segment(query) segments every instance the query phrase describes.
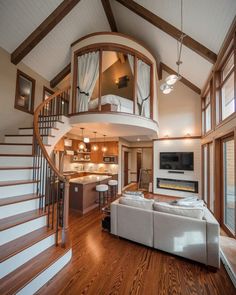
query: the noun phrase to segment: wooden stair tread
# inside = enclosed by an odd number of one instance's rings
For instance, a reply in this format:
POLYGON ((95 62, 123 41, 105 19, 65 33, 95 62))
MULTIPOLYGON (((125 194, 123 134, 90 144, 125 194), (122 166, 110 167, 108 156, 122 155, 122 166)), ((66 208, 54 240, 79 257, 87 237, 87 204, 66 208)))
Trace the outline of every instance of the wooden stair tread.
POLYGON ((49 267, 67 252, 71 248, 63 248, 59 245, 60 246, 53 246, 47 249, 20 267, 15 270, 5 277, 0 280, 0 295, 8 295, 17 293, 20 290, 28 283, 49 267))
POLYGON ((0 157, 33 157, 33 155, 31 154, 0 154, 0 157))
MULTIPOLYGON (((52 129, 59 130, 59 128, 53 127, 39 127, 39 129, 52 129)), ((35 128, 31 127, 27 127, 23 128, 17 128, 20 130, 32 130, 35 128)))
POLYGON ((26 170, 37 169, 40 167, 26 166, 0 166, 0 170, 26 170))
POLYGON ((0 143, 0 145, 13 145, 26 146, 32 146, 32 143, 0 143))
MULTIPOLYGON (((4 136, 9 137, 33 137, 33 134, 22 134, 24 135, 18 134, 8 134, 4 136)), ((42 137, 46 136, 51 137, 56 137, 53 135, 40 135, 41 137, 44 136, 42 137)))
POLYGON ((0 181, 0 187, 7 186, 19 185, 32 183, 36 183, 39 181, 36 180, 28 179, 26 180, 21 180, 5 181, 0 181))
POLYGON ((43 216, 47 214, 47 212, 45 212, 42 210, 37 209, 35 210, 30 211, 23 213, 22 213, 9 217, 4 218, 0 220, 0 231, 2 231, 12 227, 29 221, 43 216))
POLYGON ((56 232, 46 226, 31 232, 12 241, 0 246, 0 263, 9 258, 26 249, 56 232))
POLYGON ((39 198, 40 197, 36 194, 24 194, 26 195, 22 195, 13 197, 9 197, 0 199, 0 206, 4 206, 12 204, 21 202, 26 201, 27 201, 39 198))

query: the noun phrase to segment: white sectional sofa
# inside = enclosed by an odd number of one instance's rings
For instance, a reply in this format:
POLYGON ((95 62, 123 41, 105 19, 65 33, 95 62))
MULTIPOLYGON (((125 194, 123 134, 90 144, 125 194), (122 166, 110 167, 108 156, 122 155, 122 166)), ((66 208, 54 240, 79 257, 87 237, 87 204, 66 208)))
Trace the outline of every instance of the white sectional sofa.
POLYGON ((217 221, 208 209, 204 206, 204 217, 199 219, 177 215, 155 211, 151 208, 147 209, 139 208, 128 205, 120 204, 118 199, 111 204, 111 233, 120 237, 151 247, 193 260, 218 269, 220 265, 219 238, 219 233, 220 229, 217 221))

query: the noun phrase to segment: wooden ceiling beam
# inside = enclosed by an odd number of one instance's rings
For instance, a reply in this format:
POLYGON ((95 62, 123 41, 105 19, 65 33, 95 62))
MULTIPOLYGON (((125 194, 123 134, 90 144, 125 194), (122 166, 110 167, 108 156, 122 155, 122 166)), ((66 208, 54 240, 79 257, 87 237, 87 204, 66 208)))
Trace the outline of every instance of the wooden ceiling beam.
POLYGON ((71 63, 69 63, 66 67, 55 76, 50 82, 50 87, 53 88, 61 82, 69 73, 70 75, 71 69, 71 63))
POLYGON ((117 26, 115 20, 109 0, 101 0, 105 13, 111 29, 113 33, 114 32, 118 32, 117 26))
MULTIPOLYGON (((179 38, 181 34, 181 31, 166 21, 150 11, 134 1, 126 0, 115 0, 130 10, 143 18, 158 28, 171 36, 176 39, 180 39, 179 38)), ((209 49, 203 45, 186 34, 183 40, 183 44, 187 47, 195 52, 210 62, 214 64, 215 63, 217 59, 217 55, 209 49)))
POLYGON ((11 62, 14 64, 18 64, 36 45, 55 27, 80 1, 81 0, 65 0, 42 22, 18 47, 17 47, 11 55, 11 62))
MULTIPOLYGON (((191 82, 182 76, 181 77, 180 82, 181 82, 194 91, 198 94, 200 95, 201 93, 201 89, 199 88, 191 82)), ((161 70, 163 71, 163 70, 170 74, 174 74, 177 75, 177 72, 176 72, 165 64, 161 62, 160 65, 161 70)))

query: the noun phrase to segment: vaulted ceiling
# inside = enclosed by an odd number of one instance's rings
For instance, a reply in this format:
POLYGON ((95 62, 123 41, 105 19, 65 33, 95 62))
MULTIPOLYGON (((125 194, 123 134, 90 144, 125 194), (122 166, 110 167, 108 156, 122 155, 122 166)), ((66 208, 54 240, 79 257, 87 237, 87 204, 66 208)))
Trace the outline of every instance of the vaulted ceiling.
MULTIPOLYGON (((102 0, 81 0, 79 1, 70 1, 72 5, 65 16, 55 25, 29 53, 25 55, 22 61, 45 78, 51 81, 70 61, 70 43, 87 34, 100 31, 109 31, 114 30, 114 26, 110 26, 102 4, 102 0)), ((162 63, 176 71, 177 54, 176 49, 177 43, 176 39, 156 26, 150 19, 144 19, 139 12, 127 7, 126 2, 137 4, 139 9, 140 5, 147 10, 180 30, 180 0, 116 0, 109 0, 118 32, 125 33, 145 42, 162 63)), ((227 32, 236 14, 236 0, 184 0, 184 32, 195 41, 210 51, 213 55, 218 53, 227 32)), ((11 53, 64 1, 60 0, 0 0, 0 46, 11 53)), ((212 68, 213 63, 190 47, 183 46, 181 74, 198 87, 202 88, 212 68)), ((104 0, 103 4, 109 1, 104 0)))

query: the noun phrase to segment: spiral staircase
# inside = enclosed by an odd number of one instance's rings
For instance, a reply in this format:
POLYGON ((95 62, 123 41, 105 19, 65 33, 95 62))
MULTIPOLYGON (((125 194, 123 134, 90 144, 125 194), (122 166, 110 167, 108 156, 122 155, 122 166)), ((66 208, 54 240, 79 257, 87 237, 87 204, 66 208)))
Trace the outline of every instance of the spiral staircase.
POLYGON ((0 294, 34 294, 66 265, 70 261, 72 254, 69 237, 68 222, 69 180, 64 178, 56 168, 50 156, 53 146, 60 136, 67 119, 67 110, 63 106, 69 95, 69 87, 64 90, 57 92, 39 105, 34 115, 34 127, 19 128, 18 134, 5 134, 4 143, 0 143, 0 294))

